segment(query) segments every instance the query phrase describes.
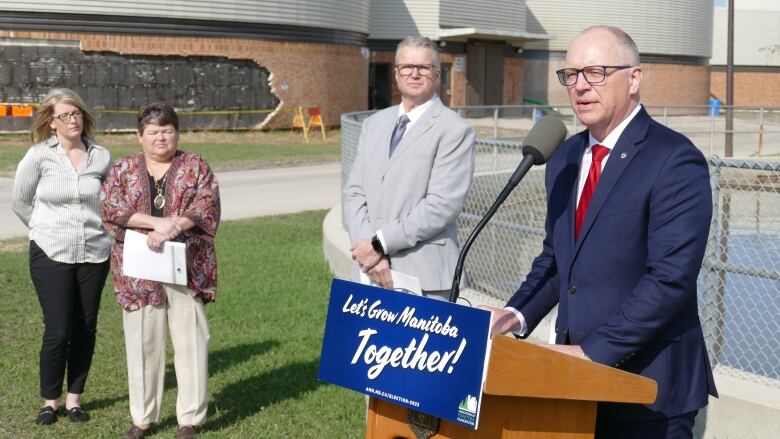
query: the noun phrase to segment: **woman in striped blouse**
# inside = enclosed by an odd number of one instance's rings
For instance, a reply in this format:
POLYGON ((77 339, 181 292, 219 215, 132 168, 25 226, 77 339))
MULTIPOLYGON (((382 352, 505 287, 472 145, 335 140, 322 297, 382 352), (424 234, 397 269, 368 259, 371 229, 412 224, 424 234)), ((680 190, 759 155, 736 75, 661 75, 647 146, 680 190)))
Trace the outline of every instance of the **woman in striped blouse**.
POLYGON ((30 273, 42 309, 45 326, 40 354, 40 392, 45 405, 39 412, 35 422, 40 425, 52 424, 57 420, 64 381, 67 372, 67 395, 65 401, 65 412, 71 422, 84 422, 90 418, 81 408, 80 402, 91 363, 95 344, 97 319, 101 295, 109 269, 110 238, 102 226, 99 195, 102 181, 111 165, 110 152, 91 141, 96 121, 77 94, 67 89, 55 89, 48 94, 34 116, 31 129, 33 145, 18 165, 13 188, 13 210, 29 229, 30 247, 30 273))

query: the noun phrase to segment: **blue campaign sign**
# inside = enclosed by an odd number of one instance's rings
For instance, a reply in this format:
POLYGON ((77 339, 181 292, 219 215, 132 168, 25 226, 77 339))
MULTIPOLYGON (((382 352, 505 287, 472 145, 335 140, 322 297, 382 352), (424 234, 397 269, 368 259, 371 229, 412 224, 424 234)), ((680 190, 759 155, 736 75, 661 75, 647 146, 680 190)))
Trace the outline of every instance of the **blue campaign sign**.
POLYGON ((318 374, 319 379, 475 429, 478 425, 489 333, 490 315, 487 311, 424 297, 333 279, 318 374))

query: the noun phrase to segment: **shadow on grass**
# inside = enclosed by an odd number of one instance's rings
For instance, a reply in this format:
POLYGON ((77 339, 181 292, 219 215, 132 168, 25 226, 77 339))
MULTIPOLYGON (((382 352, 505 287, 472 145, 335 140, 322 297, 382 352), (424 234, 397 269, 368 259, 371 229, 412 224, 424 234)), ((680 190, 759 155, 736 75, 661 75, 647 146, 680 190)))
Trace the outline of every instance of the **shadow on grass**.
POLYGON ((280 342, 276 340, 263 341, 263 342, 244 344, 218 350, 209 354, 209 376, 213 376, 222 371, 249 360, 254 356, 263 354, 279 346, 280 342))
POLYGON ((129 401, 129 396, 126 392, 124 395, 118 397, 108 398, 104 398, 92 401, 88 401, 83 404, 84 411, 90 412, 88 411, 98 410, 110 407, 118 403, 125 402, 129 401))
POLYGON ((324 384, 317 380, 317 370, 319 366, 319 359, 314 361, 293 363, 259 375, 236 382, 226 387, 213 396, 212 400, 218 409, 219 417, 206 422, 202 431, 217 431, 231 426, 246 418, 254 415, 267 406, 289 399, 293 399, 304 393, 311 391, 324 384))
MULTIPOLYGON (((277 347, 280 343, 276 340, 270 340, 257 343, 249 343, 222 349, 209 353, 209 377, 213 376, 218 373, 236 366, 248 360, 257 355, 261 355, 277 347)), ((206 423, 205 430, 211 430, 210 426, 209 417, 213 415, 213 406, 217 406, 221 412, 226 405, 221 402, 220 395, 235 385, 233 384, 213 396, 209 394, 209 415, 206 419, 206 423)), ((169 363, 165 371, 165 389, 176 389, 176 371, 173 367, 173 365, 169 363)), ((178 423, 175 416, 168 416, 164 417, 156 428, 158 430, 175 427, 178 423)), ((316 368, 320 363, 315 364, 315 380, 316 378, 316 368)), ((250 379, 238 382, 252 381, 253 377, 250 379)))

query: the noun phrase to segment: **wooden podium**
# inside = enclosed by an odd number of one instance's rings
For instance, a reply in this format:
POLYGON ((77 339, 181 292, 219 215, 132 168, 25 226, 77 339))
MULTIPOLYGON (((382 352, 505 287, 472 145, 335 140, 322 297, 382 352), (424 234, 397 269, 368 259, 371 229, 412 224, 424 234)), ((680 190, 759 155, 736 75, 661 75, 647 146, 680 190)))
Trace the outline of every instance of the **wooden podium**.
MULTIPOLYGON (((597 401, 650 404, 656 400, 657 385, 653 380, 505 336, 497 336, 493 339, 480 413, 479 430, 473 430, 441 419, 438 433, 431 438, 506 438, 575 438, 579 439, 592 438, 594 434, 597 401)), ((407 408, 370 397, 366 433, 367 439, 415 439, 415 435, 407 424, 407 408)))

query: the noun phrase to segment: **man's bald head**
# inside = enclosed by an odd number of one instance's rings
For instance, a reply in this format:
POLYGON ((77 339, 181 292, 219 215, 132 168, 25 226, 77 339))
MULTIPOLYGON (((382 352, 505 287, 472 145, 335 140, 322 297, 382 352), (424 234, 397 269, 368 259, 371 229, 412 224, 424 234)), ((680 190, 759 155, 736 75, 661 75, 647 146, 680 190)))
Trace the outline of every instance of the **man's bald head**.
POLYGON ((610 34, 614 37, 622 62, 628 65, 637 66, 640 64, 640 57, 638 48, 632 37, 621 29, 613 26, 601 25, 589 27, 580 32, 575 39, 575 40, 586 34, 597 32, 604 32, 610 34))

